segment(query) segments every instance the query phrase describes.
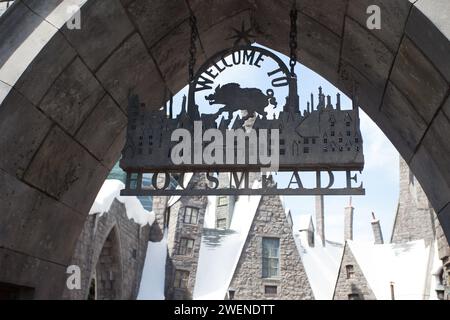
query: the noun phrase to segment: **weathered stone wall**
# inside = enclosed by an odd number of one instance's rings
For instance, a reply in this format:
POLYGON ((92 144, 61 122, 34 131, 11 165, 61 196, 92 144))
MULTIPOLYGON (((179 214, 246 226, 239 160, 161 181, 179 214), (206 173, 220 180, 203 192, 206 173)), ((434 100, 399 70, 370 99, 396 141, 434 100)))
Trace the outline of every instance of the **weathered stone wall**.
POLYGON ((441 226, 437 220, 437 216, 435 221, 436 229, 436 236, 438 248, 439 259, 441 259, 443 264, 443 279, 442 283, 444 287, 444 300, 450 300, 450 246, 445 236, 441 226))
POLYGON ((311 288, 293 237, 292 230, 287 220, 284 209, 278 196, 264 196, 261 200, 239 261, 229 288, 235 289, 235 294, 234 299, 313 299, 313 293, 311 288), (274 279, 262 278, 262 237, 275 237, 280 239, 280 274, 278 278, 274 279), (265 285, 277 286, 277 295, 265 295, 265 285))
POLYGON ((333 300, 349 300, 349 295, 353 294, 358 296, 359 300, 375 300, 375 296, 372 291, 366 279, 363 274, 361 269, 353 255, 347 243, 344 250, 344 251, 342 260, 334 293, 333 300), (353 265, 353 274, 348 280, 346 267, 348 265, 353 265))
MULTIPOLYGON (((196 276, 203 228, 204 218, 207 202, 207 196, 194 196, 190 197, 181 197, 178 202, 173 205, 169 210, 168 237, 168 252, 166 264, 165 293, 166 299, 172 300, 183 299, 192 299, 196 276), (183 270, 189 272, 189 278, 186 290, 174 287, 175 274, 176 270, 183 270), (182 255, 178 254, 181 238, 194 239, 194 246, 192 254, 188 255, 182 255), (198 220, 196 224, 188 224, 184 223, 184 212, 186 207, 198 208, 198 220)), ((195 174, 192 179, 188 187, 195 184, 197 188, 203 188, 206 184, 203 174, 195 174)))
POLYGON ((417 180, 413 175, 405 161, 400 156, 400 189, 399 200, 391 239, 391 243, 402 243, 417 240, 424 239, 428 245, 435 237, 435 227, 434 223, 435 215, 433 210, 422 188, 417 180))
POLYGON ((92 278, 96 277, 96 285, 99 294, 98 299, 135 299, 138 293, 149 237, 149 226, 142 227, 127 217, 125 206, 115 198, 108 213, 89 215, 86 221, 82 232, 78 240, 71 264, 79 266, 81 270, 81 290, 71 290, 64 288, 63 299, 75 299, 80 300, 87 299, 92 278))

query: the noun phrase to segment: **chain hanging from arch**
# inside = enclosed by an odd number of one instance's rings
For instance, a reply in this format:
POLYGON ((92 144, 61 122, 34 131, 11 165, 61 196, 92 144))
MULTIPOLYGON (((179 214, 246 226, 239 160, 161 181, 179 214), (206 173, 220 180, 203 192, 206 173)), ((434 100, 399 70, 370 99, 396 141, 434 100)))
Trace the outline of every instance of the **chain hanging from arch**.
POLYGON ((290 24, 291 22, 290 29, 290 62, 291 74, 294 75, 295 73, 295 68, 297 61, 297 50, 298 46, 297 41, 297 14, 296 1, 294 0, 293 3, 292 8, 290 12, 290 24))
POLYGON ((198 38, 197 23, 196 17, 192 12, 189 19, 189 20, 191 32, 190 44, 190 48, 189 52, 190 56, 189 63, 189 83, 193 81, 194 75, 194 70, 196 62, 196 52, 197 54, 196 42, 198 38))

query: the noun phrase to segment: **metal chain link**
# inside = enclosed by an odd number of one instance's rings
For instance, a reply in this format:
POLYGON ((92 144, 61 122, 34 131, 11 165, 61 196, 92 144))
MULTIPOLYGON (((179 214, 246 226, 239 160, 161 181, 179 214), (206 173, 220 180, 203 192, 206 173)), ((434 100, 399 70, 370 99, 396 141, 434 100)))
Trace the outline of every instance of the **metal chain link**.
POLYGON ((189 54, 190 52, 189 69, 189 82, 193 81, 194 75, 194 70, 196 62, 196 52, 197 54, 196 42, 198 37, 197 30, 197 22, 196 18, 192 13, 189 20, 191 31, 190 47, 189 54))
POLYGON ((295 74, 295 66, 297 62, 297 46, 298 48, 297 39, 297 10, 294 2, 293 8, 291 9, 290 16, 291 23, 290 30, 290 60, 291 74, 295 74))

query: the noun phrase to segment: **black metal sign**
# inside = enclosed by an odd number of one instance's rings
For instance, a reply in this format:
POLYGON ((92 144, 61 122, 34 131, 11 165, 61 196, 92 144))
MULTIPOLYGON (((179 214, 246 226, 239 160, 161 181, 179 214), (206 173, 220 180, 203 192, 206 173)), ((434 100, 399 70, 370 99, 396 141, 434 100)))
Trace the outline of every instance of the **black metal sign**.
POLYGON ((128 174, 127 185, 122 195, 266 194, 364 194, 362 186, 352 187, 348 180, 345 188, 333 189, 334 178, 333 171, 346 171, 348 177, 353 177, 352 171, 362 171, 364 163, 358 108, 342 109, 339 94, 333 104, 330 96, 326 96, 320 87, 316 104, 313 94, 304 111, 300 108, 297 87, 297 77, 276 54, 257 45, 237 45, 215 54, 191 77, 188 96, 183 99, 181 110, 177 115, 173 115, 172 107, 152 108, 139 100, 138 96, 132 95, 129 100, 127 140, 123 150, 120 165, 128 174), (160 189, 155 185, 145 188, 140 185, 143 175, 148 173, 169 175, 173 173, 202 172, 262 172, 291 171, 295 173, 306 171, 327 172, 330 178, 328 187, 324 188, 319 185, 312 189, 304 189, 300 183, 298 188, 283 188, 262 186, 256 190, 247 186, 224 189, 216 187, 196 191, 183 189, 173 190, 166 188, 160 189), (220 83, 221 75, 229 70, 243 66, 260 73, 264 70, 266 87, 248 87, 236 82, 220 83), (276 95, 283 91, 288 93, 283 101, 278 101, 276 95), (211 112, 200 111, 201 103, 211 106, 211 112))

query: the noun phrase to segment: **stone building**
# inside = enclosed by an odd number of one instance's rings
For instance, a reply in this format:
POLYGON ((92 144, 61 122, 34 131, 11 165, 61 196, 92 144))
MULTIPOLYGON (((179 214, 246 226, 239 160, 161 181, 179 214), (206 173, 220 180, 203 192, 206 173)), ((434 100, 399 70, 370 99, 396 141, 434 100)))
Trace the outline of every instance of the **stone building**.
MULTIPOLYGON (((190 197, 180 197, 172 198, 167 207, 167 212, 165 224, 168 230, 167 243, 167 254, 165 278, 165 295, 167 299, 192 299, 196 278, 200 246, 202 237, 204 217, 207 203, 207 196, 192 196, 190 197)), ((188 187, 194 186, 199 189, 205 185, 204 175, 199 174, 195 174, 189 183, 188 187)))
POLYGON ((230 283, 228 298, 241 299, 291 299, 302 300, 314 298, 312 291, 293 236, 292 223, 290 212, 286 213, 278 196, 263 196, 260 201, 235 270, 230 283))
MULTIPOLYGON (((314 298, 293 234, 291 214, 285 210, 280 198, 275 196, 210 197, 173 197, 168 201, 165 217, 157 213, 155 219, 162 221, 166 229, 167 255, 164 274, 159 275, 165 278, 164 298, 169 299, 309 299, 314 298)), ((194 175, 192 183, 202 183, 201 177, 194 175)), ((158 258, 149 251, 148 261, 153 261, 158 258)), ((154 200, 154 210, 158 210, 158 201, 154 200)), ((158 290, 146 287, 146 291, 158 290)), ((220 184, 225 182, 222 175, 220 184)), ((142 287, 149 286, 145 282, 142 287)))
POLYGON ((424 239, 428 244, 435 240, 435 213, 425 193, 417 180, 404 160, 400 156, 399 175, 399 185, 400 187, 399 200, 395 217, 391 239, 391 243, 403 243, 415 240, 424 239))
POLYGON ((134 197, 121 198, 118 191, 124 186, 119 180, 106 180, 97 197, 78 240, 74 254, 71 260, 71 265, 80 267, 81 284, 80 289, 70 289, 66 285, 63 295, 63 299, 85 300, 86 299, 105 300, 136 299, 138 292, 150 234, 150 226, 154 219, 153 214, 144 210, 139 201, 134 197))
POLYGON ((384 244, 379 220, 373 215, 372 227, 374 234, 374 244, 353 242, 351 237, 347 237, 334 293, 334 299, 419 299, 444 299, 448 293, 448 267, 449 245, 443 235, 435 214, 422 188, 404 161, 400 157, 400 188, 399 199, 390 244, 384 244))

